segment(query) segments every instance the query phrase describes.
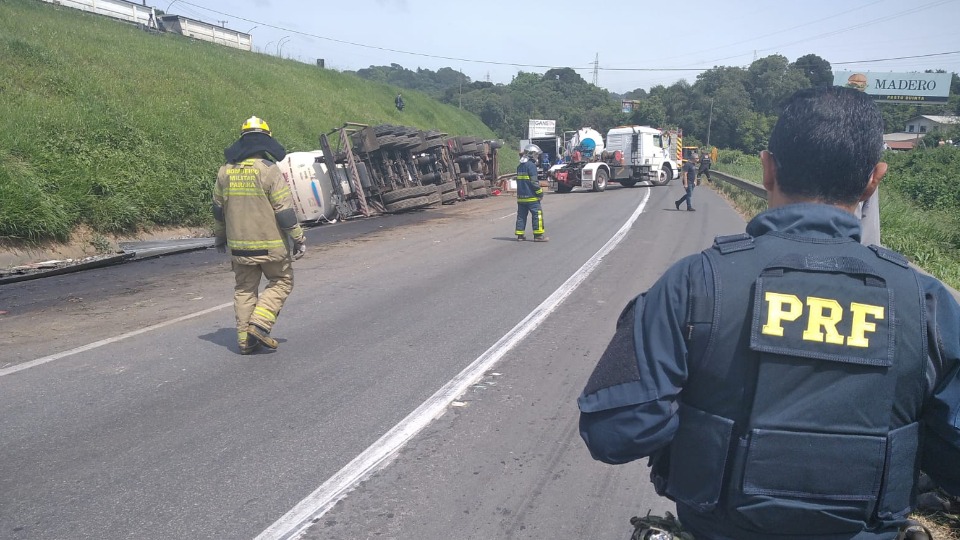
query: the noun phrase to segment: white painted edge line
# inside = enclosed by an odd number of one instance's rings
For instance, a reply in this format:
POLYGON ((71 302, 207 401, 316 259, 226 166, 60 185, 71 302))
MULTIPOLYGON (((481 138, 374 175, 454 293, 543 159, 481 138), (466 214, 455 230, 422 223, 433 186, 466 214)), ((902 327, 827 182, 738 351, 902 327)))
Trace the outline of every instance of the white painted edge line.
POLYGON ((418 433, 443 413, 451 403, 477 381, 509 351, 534 330, 598 267, 600 263, 624 238, 647 204, 651 191, 647 190, 645 196, 632 215, 610 240, 544 301, 486 351, 395 426, 265 530, 257 536, 255 540, 288 540, 300 537, 307 529, 353 489, 360 482, 388 464, 396 453, 418 433))
POLYGON ((12 366, 8 368, 0 369, 0 377, 8 375, 93 349, 174 324, 233 306, 233 301, 159 323, 123 334, 98 341, 72 349, 12 366))

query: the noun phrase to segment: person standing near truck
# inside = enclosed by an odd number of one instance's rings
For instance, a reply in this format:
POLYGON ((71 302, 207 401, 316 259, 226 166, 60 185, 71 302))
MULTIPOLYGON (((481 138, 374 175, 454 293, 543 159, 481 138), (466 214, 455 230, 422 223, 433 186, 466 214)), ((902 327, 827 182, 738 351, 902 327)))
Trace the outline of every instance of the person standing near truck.
POLYGON ((286 150, 272 138, 269 125, 254 115, 242 124, 240 139, 224 151, 227 163, 220 167, 214 191, 212 208, 215 220, 215 246, 221 254, 229 250, 236 283, 234 298, 239 350, 241 354, 252 354, 262 345, 275 350, 279 343, 269 335, 285 301, 293 289, 292 260, 299 260, 306 252, 304 232, 299 225, 290 190, 274 160, 283 160, 286 150), (269 282, 263 292, 258 292, 262 276, 269 282))
POLYGON ((539 183, 537 165, 542 151, 536 144, 529 144, 524 147, 517 171, 517 197, 518 207, 515 234, 518 241, 527 240, 525 235, 527 214, 530 213, 535 242, 545 242, 549 240, 544 234, 545 230, 541 202, 543 195, 543 190, 539 183))
POLYGON ((698 169, 696 163, 696 156, 692 155, 683 165, 681 169, 681 177, 685 191, 685 195, 675 202, 675 208, 679 211, 681 203, 686 202, 686 207, 687 211, 695 211, 692 205, 692 195, 695 185, 698 183, 697 176, 698 169))
POLYGON ((701 175, 705 175, 708 181, 708 182, 712 182, 709 172, 712 163, 712 159, 709 152, 704 151, 701 155, 699 167, 697 174, 698 183, 701 175))

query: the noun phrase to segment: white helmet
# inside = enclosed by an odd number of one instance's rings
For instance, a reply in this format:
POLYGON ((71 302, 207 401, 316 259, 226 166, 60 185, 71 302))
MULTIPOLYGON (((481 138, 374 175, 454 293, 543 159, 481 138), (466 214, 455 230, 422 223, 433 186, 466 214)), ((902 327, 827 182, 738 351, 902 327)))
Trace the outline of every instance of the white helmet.
POLYGON ((523 148, 523 152, 524 156, 533 159, 539 157, 542 151, 538 145, 534 144, 528 144, 523 148))

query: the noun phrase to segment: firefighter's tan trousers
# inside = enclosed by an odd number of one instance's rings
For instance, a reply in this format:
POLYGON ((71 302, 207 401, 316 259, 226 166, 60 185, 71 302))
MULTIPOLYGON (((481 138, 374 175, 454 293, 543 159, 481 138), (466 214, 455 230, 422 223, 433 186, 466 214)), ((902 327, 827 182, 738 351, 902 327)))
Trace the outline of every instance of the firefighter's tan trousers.
POLYGON ((235 295, 235 309, 237 325, 238 342, 242 347, 246 344, 248 325, 255 324, 268 331, 271 330, 283 305, 293 288, 293 269, 289 260, 248 265, 231 263, 236 278, 235 295), (262 276, 269 280, 262 293, 258 292, 262 276))

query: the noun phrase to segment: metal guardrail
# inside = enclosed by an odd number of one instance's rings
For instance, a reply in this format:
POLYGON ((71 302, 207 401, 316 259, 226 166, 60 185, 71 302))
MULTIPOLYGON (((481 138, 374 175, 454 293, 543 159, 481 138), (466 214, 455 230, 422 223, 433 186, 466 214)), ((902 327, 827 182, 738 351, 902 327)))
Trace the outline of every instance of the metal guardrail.
POLYGON ((762 185, 744 180, 730 175, 714 169, 710 169, 709 173, 711 177, 715 177, 725 182, 729 183, 738 188, 749 192, 754 195, 764 200, 767 200, 767 193, 765 189, 762 185))

